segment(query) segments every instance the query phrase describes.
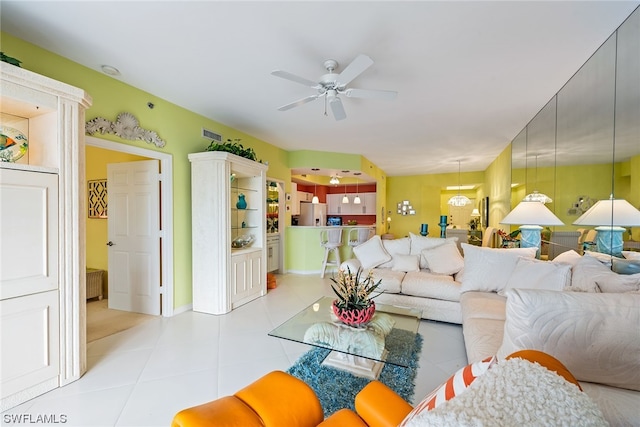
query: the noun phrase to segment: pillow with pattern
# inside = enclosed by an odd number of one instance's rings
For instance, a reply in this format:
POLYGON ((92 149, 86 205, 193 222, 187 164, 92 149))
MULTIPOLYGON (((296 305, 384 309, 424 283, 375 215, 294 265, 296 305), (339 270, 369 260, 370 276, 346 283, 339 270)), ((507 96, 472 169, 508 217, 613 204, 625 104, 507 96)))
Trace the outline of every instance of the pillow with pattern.
POLYGON ((496 361, 496 357, 493 356, 466 366, 457 371, 454 375, 424 398, 405 418, 401 423, 400 427, 406 426, 411 420, 422 412, 431 410, 462 393, 472 384, 475 379, 487 372, 496 361))

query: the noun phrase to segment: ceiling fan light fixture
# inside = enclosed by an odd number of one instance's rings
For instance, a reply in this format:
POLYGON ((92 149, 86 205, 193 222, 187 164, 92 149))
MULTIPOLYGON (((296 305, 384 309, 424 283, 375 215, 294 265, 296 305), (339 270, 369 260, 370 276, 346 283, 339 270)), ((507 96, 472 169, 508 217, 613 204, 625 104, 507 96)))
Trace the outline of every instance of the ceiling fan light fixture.
POLYGON ((340 182, 338 177, 334 175, 335 176, 332 176, 329 182, 332 185, 338 185, 340 182))

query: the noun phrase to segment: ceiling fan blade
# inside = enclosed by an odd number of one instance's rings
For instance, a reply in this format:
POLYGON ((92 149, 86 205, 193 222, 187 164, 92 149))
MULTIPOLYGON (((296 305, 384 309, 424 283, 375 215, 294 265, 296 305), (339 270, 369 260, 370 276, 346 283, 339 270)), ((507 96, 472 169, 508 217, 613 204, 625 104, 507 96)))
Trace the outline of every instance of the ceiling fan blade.
POLYGON ((346 118, 346 113, 344 109, 343 105, 340 99, 336 97, 329 102, 333 114, 336 121, 342 120, 346 118))
POLYGON ((344 91, 343 94, 348 97, 370 99, 377 99, 392 100, 396 98, 397 92, 393 91, 379 90, 370 90, 350 88, 344 91))
POLYGON ((312 101, 318 98, 321 95, 313 95, 306 97, 293 102, 282 106, 277 109, 280 111, 285 111, 312 101))
POLYGON ((373 64, 373 60, 366 55, 361 54, 355 58, 339 75, 336 83, 338 87, 344 87, 368 68, 373 64))
POLYGON ((299 83, 312 88, 318 89, 322 86, 318 83, 307 79, 282 70, 275 70, 271 72, 271 74, 278 77, 289 80, 294 82, 299 83))

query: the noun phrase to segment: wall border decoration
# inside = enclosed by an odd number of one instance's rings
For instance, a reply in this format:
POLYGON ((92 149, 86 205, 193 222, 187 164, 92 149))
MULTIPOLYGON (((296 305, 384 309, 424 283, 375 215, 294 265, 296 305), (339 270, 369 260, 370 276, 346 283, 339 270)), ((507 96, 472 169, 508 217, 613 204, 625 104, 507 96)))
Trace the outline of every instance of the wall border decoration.
POLYGON ((92 135, 97 132, 101 134, 114 134, 119 137, 128 140, 141 140, 161 148, 165 146, 166 142, 160 138, 155 131, 145 129, 140 127, 138 119, 132 114, 127 112, 123 112, 118 115, 116 121, 113 122, 101 117, 97 117, 86 122, 85 127, 85 131, 88 135, 92 135))
POLYGON ((100 180, 95 180, 87 181, 88 199, 87 208, 88 206, 88 218, 106 219, 107 217, 108 200, 107 193, 107 179, 102 179, 100 180))

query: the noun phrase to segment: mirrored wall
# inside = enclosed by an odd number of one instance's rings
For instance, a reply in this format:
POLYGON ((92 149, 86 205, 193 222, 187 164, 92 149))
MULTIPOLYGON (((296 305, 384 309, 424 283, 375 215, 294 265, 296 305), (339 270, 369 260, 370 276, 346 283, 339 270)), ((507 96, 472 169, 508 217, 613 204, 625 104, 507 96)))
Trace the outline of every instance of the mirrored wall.
MULTIPOLYGON (((555 230, 577 230, 572 223, 596 201, 609 198, 612 193, 616 199, 627 199, 635 208, 640 208, 640 9, 636 9, 618 29, 592 56, 512 141, 512 209, 527 195, 535 191, 548 195, 553 201, 547 205, 565 225, 555 230)), ((640 230, 634 229, 633 238, 640 241, 640 230)))

